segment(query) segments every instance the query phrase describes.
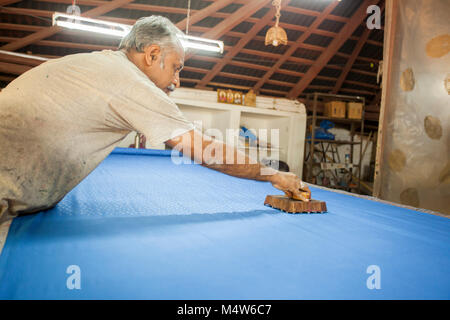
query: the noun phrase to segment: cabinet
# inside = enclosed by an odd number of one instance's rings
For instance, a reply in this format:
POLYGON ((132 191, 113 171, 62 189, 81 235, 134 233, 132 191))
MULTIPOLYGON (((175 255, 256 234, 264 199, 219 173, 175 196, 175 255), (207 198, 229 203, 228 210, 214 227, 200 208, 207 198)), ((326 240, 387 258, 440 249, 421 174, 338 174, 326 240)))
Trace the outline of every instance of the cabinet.
MULTIPOLYGON (((257 160, 268 159, 280 160, 287 163, 291 171, 301 177, 303 169, 303 163, 306 122, 306 111, 305 106, 297 101, 279 98, 256 96, 256 107, 229 104, 217 102, 217 93, 213 91, 184 88, 179 88, 170 94, 171 99, 175 102, 187 119, 193 122, 200 131, 228 143, 232 140, 238 147, 257 160), (239 130, 242 125, 255 134, 261 140, 270 144, 266 147, 255 147, 246 145, 239 137, 239 130)), ((130 133, 120 146, 127 147, 134 142, 135 133, 130 133)), ((147 148, 165 149, 165 144, 157 146, 146 145, 147 148)))
POLYGON ((334 188, 361 193, 362 139, 364 131, 364 111, 365 101, 364 97, 351 96, 317 93, 313 93, 306 96, 306 103, 312 108, 312 115, 307 117, 307 125, 309 129, 306 136, 305 153, 305 173, 304 180, 308 182, 334 188), (351 103, 352 108, 355 103, 362 103, 361 119, 351 119, 343 117, 334 117, 319 115, 319 104, 322 104, 322 109, 332 101, 337 101, 340 103, 351 103), (343 140, 318 139, 316 136, 316 128, 318 128, 322 120, 328 120, 339 126, 350 130, 349 139, 343 140), (349 152, 342 160, 339 149, 344 146, 349 146, 349 152), (358 146, 359 157, 355 160, 355 146, 358 146), (355 137, 358 132, 360 135, 360 141, 356 141, 355 137), (330 176, 335 182, 334 184, 330 183, 330 176), (355 130, 359 127, 359 131, 355 130))

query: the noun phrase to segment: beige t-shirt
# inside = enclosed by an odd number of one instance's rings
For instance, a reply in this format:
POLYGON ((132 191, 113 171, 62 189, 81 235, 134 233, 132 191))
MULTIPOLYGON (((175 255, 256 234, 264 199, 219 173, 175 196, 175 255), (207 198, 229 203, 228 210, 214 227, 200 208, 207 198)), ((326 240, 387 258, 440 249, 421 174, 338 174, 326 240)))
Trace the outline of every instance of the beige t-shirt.
POLYGON ((136 67, 123 52, 106 50, 99 52, 76 54, 46 62, 21 75, 0 92, 0 222, 19 213, 34 212, 54 206, 83 179, 133 130, 144 134, 151 145, 159 144, 193 129, 194 125, 186 120, 174 102, 136 67))

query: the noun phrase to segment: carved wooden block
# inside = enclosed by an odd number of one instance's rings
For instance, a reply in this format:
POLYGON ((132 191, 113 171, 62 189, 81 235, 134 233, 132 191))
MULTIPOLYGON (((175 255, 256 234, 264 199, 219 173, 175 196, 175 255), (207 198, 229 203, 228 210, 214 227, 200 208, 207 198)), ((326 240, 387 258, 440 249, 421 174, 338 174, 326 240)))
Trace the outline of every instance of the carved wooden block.
POLYGON ((321 213, 327 211, 326 203, 324 201, 312 200, 308 201, 310 202, 305 202, 297 200, 291 199, 285 196, 275 195, 267 195, 264 204, 283 211, 290 213, 321 213))

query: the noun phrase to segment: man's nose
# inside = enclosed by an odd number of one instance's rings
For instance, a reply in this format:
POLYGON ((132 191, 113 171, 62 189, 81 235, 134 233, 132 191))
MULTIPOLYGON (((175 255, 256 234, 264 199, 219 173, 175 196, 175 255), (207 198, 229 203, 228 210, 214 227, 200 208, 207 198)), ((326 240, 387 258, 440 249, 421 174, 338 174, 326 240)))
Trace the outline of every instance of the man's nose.
POLYGON ((178 89, 180 86, 180 84, 179 73, 176 73, 173 83, 178 89))

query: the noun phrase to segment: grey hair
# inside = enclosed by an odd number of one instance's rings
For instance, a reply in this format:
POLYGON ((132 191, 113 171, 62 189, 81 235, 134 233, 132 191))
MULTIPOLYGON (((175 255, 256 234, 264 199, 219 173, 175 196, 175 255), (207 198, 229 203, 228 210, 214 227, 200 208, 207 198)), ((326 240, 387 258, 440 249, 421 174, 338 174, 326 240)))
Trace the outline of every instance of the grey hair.
POLYGON ((138 52, 143 52, 146 47, 153 44, 160 45, 164 55, 167 48, 169 51, 178 48, 183 49, 180 39, 184 34, 168 19, 162 16, 152 15, 154 16, 145 17, 138 19, 130 31, 121 41, 118 49, 124 49, 128 51, 132 49, 136 50, 138 52))

